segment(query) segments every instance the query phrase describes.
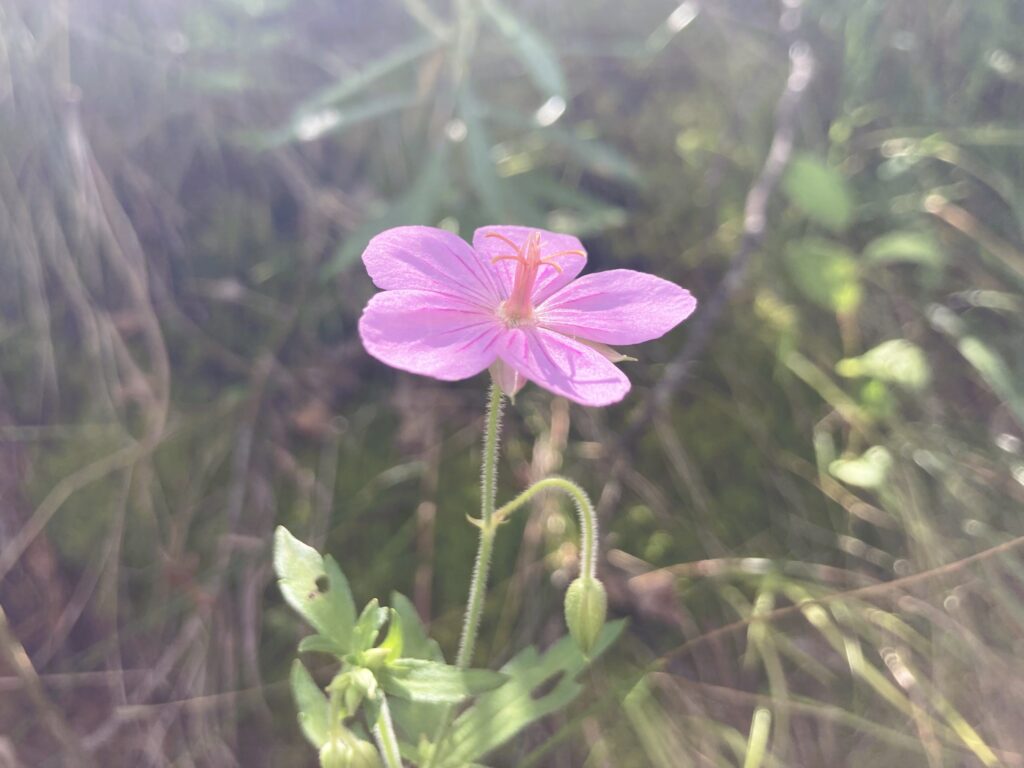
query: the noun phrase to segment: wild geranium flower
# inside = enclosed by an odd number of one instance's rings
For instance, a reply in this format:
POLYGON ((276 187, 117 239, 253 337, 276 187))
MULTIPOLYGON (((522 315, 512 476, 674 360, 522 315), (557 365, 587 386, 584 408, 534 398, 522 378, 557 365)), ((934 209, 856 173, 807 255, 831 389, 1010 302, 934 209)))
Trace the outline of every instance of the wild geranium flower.
POLYGON ((611 348, 656 339, 690 316, 697 302, 684 288, 655 276, 622 268, 578 277, 586 262, 586 253, 577 237, 518 226, 488 226, 475 231, 472 247, 451 232, 430 227, 408 226, 390 229, 373 238, 362 257, 372 281, 383 291, 369 300, 358 325, 367 352, 394 368, 443 380, 459 380, 473 376, 488 368, 504 392, 512 396, 528 381, 585 406, 604 406, 621 400, 630 388, 629 379, 614 363, 627 358, 611 348))

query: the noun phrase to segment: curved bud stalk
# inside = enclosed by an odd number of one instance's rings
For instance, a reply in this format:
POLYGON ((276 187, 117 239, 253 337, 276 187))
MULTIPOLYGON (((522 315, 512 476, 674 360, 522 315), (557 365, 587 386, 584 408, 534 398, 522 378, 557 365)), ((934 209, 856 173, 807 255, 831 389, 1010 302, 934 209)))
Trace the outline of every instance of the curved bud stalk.
POLYGON ((499 523, 544 490, 559 490, 569 495, 573 500, 578 512, 581 536, 580 551, 580 576, 570 585, 565 602, 565 615, 570 634, 585 655, 589 655, 593 648, 604 624, 607 612, 607 597, 605 589, 596 576, 598 527, 596 511, 584 490, 573 481, 560 477, 550 477, 536 483, 513 500, 495 512, 495 520, 499 523))

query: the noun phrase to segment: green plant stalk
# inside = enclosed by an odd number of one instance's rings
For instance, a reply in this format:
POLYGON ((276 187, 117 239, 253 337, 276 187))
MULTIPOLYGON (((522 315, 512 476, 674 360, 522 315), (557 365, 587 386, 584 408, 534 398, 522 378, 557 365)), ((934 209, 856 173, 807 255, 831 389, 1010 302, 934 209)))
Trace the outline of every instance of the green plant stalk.
POLYGON ((386 768, 403 768, 396 734, 388 703, 386 697, 381 693, 379 714, 373 728, 373 734, 379 750, 383 757, 386 768))
MULTIPOLYGON (((481 506, 480 519, 477 523, 480 529, 478 550, 471 580, 461 638, 456 660, 456 667, 465 668, 471 665, 486 596, 486 584, 489 573, 497 524, 495 506, 499 442, 503 401, 503 393, 496 381, 492 381, 487 408, 481 475, 481 506)), ((435 748, 439 751, 451 723, 453 708, 449 705, 445 710, 434 740, 435 748)), ((430 766, 433 762, 432 758, 426 765, 430 766)))
POLYGON ((539 481, 497 510, 493 517, 498 525, 514 512, 545 490, 559 490, 573 498, 579 516, 581 536, 580 576, 585 579, 596 579, 598 523, 596 512, 587 494, 579 485, 563 477, 553 476, 539 481))
POLYGON ((489 397, 482 463, 481 481, 482 491, 481 495, 480 536, 477 555, 471 580, 466 612, 456 662, 457 667, 466 668, 471 665, 486 596, 486 586, 492 556, 496 526, 494 518, 499 442, 503 394, 497 383, 492 383, 489 397))

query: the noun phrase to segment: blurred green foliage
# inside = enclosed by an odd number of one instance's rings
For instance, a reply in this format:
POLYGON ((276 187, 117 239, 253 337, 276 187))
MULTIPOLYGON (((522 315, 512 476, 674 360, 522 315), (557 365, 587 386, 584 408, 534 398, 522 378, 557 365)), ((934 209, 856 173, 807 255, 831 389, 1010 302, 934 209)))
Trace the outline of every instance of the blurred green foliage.
MULTIPOLYGON (((398 375, 364 356, 354 324, 372 288, 357 263, 364 243, 385 226, 422 222, 469 233, 481 223, 520 223, 580 233, 594 269, 637 267, 686 284, 706 305, 741 246, 745 198, 767 155, 794 40, 810 46, 816 69, 796 120, 796 155, 770 203, 766 234, 698 366, 628 455, 620 495, 604 521, 610 612, 632 618, 624 637, 581 681, 592 693, 504 749, 497 765, 589 766, 1022 765, 1024 569, 1019 552, 1024 484, 1024 7, 1014 0, 839 0, 540 4, 531 0, 183 0, 171 2, 9 0, 0 5, 0 444, 0 646, 23 647, 41 683, 0 653, 0 751, 27 765, 302 765, 310 763, 287 687, 296 627, 271 582, 269 536, 279 522, 341 562, 359 605, 397 589, 411 595, 450 658, 473 554, 482 379, 448 386, 398 375)), ((530 387, 508 416, 500 493, 506 499, 535 473, 560 468, 601 497, 609 449, 702 317, 700 309, 685 327, 639 352, 629 368, 635 391, 623 405, 597 413, 568 408, 530 387)), ((573 520, 552 500, 501 530, 480 658, 494 668, 561 635, 560 593, 575 573, 573 520)))

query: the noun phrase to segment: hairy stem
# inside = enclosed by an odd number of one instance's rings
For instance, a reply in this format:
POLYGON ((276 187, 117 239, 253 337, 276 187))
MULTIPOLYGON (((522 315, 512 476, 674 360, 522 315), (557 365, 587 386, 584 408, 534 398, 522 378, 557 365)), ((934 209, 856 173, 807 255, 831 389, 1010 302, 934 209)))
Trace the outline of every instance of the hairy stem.
POLYGON ((486 595, 486 585, 490 567, 495 531, 493 520, 495 508, 498 451, 503 395, 497 383, 492 383, 488 405, 481 477, 481 495, 480 536, 477 556, 471 580, 466 612, 456 663, 458 667, 465 668, 471 665, 486 595))
POLYGON ((385 767, 390 768, 402 768, 402 763, 396 735, 388 703, 386 697, 381 693, 379 714, 373 728, 373 734, 378 747, 384 759, 385 767))
POLYGON ((497 510, 494 514, 495 522, 501 523, 514 512, 539 494, 547 490, 558 490, 564 492, 573 499, 579 518, 581 534, 580 557, 580 571, 582 578, 596 578, 598 524, 596 512, 586 492, 574 482, 563 477, 553 476, 539 481, 497 510))
MULTIPOLYGON (((503 394, 497 382, 492 381, 487 409, 481 475, 481 491, 480 536, 477 555, 471 579, 464 621, 456 663, 458 668, 467 668, 471 665, 486 596, 486 585, 489 572, 496 529, 495 504, 500 431, 503 402, 503 394)), ((446 736, 452 720, 452 706, 447 706, 444 711, 434 741, 438 751, 446 736)), ((428 767, 434 763, 432 759, 427 763, 428 767)))

